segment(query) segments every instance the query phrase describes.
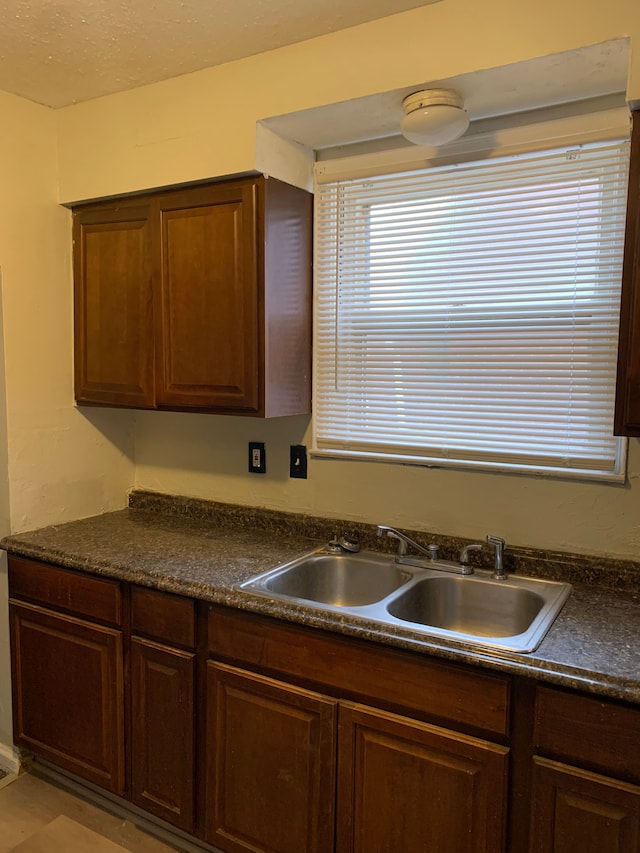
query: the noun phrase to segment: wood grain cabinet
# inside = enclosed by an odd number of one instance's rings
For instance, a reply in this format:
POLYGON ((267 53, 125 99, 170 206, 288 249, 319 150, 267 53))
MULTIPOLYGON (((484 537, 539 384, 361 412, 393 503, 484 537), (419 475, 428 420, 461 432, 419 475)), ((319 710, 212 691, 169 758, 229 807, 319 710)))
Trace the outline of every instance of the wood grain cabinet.
POLYGON ((508 749, 482 740, 364 706, 342 703, 340 711, 338 810, 338 853, 387 853, 391 851, 420 851, 424 853, 498 853, 504 850, 508 749))
POLYGON ((564 764, 536 758, 534 764, 530 853, 638 853, 640 849, 640 787, 564 764))
POLYGON ((391 650, 375 650, 368 644, 319 635, 270 620, 213 608, 209 618, 209 653, 225 661, 209 660, 209 704, 207 731, 207 840, 224 851, 267 853, 383 853, 413 851, 424 853, 504 853, 509 747, 444 727, 447 716, 453 726, 473 718, 474 727, 505 732, 508 681, 464 670, 423 660, 424 667, 391 650), (349 699, 354 692, 365 699, 395 704, 413 703, 405 715, 349 699), (435 725, 413 718, 413 714, 432 716, 434 707, 444 725, 435 725), (333 803, 336 807, 336 836, 334 845, 333 803), (300 684, 314 682, 314 693, 300 684), (266 673, 249 670, 246 666, 270 670, 266 673))
POLYGON ((131 591, 131 619, 132 623, 130 708, 131 712, 131 794, 134 803, 186 831, 193 832, 195 828, 195 708, 196 666, 195 643, 195 601, 178 596, 134 586, 131 591))
POLYGON ((133 802, 136 806, 226 853, 574 853, 640 853, 640 711, 636 706, 331 633, 10 555, 8 562, 15 743, 60 768, 133 802))
POLYGON ((640 731, 638 711, 620 704, 540 686, 536 698, 534 740, 537 754, 533 759, 530 838, 529 853, 640 853, 640 731))
POLYGON ((74 210, 75 338, 76 399, 80 403, 201 411, 271 417, 310 412, 312 198, 309 193, 271 178, 259 177, 213 183, 79 207, 74 210))
POLYGON ((640 436, 640 110, 632 112, 632 129, 627 217, 623 266, 623 280, 621 306, 614 433, 618 435, 640 436))
POLYGON ((75 211, 73 220, 75 309, 74 324, 75 394, 77 402, 148 408, 154 405, 153 321, 152 304, 151 247, 152 227, 150 202, 138 200, 91 206, 75 211))
POLYGON ((25 560, 9 560, 9 574, 14 730, 16 744, 116 794, 123 794, 125 786, 124 748, 124 721, 123 634, 120 627, 111 627, 121 619, 119 583, 79 576, 75 573, 25 560))
POLYGON ((332 853, 334 847, 335 760, 337 701, 326 696, 233 667, 208 662, 208 709, 206 767, 206 841, 232 853, 332 853))

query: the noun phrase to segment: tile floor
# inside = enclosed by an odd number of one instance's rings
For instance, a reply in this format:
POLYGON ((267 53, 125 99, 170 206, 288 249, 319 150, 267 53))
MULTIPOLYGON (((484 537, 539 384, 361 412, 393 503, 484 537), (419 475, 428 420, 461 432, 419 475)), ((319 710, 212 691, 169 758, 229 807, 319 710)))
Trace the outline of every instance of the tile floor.
POLYGON ((77 853, 119 853, 124 850, 130 853, 175 853, 175 849, 136 828, 130 821, 113 815, 82 799, 30 773, 26 773, 11 782, 8 777, 0 781, 0 853, 77 853))

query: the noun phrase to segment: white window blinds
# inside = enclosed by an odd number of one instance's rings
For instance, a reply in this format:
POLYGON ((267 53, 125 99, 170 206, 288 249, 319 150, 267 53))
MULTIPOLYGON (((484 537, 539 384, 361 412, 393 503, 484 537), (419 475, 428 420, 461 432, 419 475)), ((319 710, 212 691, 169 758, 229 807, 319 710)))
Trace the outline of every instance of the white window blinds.
POLYGON ((581 145, 320 185, 316 187, 315 450, 434 464, 464 464, 521 470, 580 472, 593 476, 619 474, 621 449, 612 431, 620 289, 628 170, 628 140, 581 145))

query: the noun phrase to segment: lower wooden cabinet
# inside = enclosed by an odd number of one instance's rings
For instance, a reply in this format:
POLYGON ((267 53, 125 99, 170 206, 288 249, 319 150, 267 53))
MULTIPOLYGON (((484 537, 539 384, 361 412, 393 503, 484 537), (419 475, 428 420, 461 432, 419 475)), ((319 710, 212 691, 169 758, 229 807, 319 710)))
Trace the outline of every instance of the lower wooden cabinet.
POLYGON ((331 853, 334 849, 335 757, 337 701, 316 693, 225 665, 209 662, 207 671, 208 707, 206 766, 206 841, 226 851, 246 851, 270 853, 331 853))
POLYGON ((393 851, 420 851, 424 853, 500 853, 504 850, 505 798, 509 749, 505 747, 369 707, 339 700, 231 666, 208 662, 207 788, 207 841, 231 853, 250 851, 269 853, 389 853, 393 851), (337 802, 337 835, 334 847, 334 802, 337 802), (337 800, 335 794, 336 766, 338 775, 337 800), (339 716, 339 732, 336 736, 336 721, 339 716))
POLYGON ((530 853, 640 853, 640 787, 604 776, 541 758, 535 758, 532 801, 532 819, 530 831, 530 853))
POLYGON ((343 853, 388 853, 392 851, 419 851, 423 853, 497 853, 504 849, 505 802, 508 754, 507 748, 441 728, 351 703, 342 703, 340 709, 338 808, 338 852, 343 853))
POLYGON ((194 831, 195 731, 194 719, 195 673, 195 653, 165 646, 142 638, 133 638, 131 644, 132 800, 139 806, 187 831, 194 831))
POLYGON ((209 604, 184 597, 11 556, 8 562, 15 743, 59 767, 120 796, 227 853, 640 853, 640 711, 636 706, 384 646, 209 604))
POLYGON ((120 630, 93 624, 77 618, 28 604, 10 603, 13 684, 14 738, 17 745, 27 748, 51 762, 117 794, 124 793, 124 717, 122 635, 120 630))

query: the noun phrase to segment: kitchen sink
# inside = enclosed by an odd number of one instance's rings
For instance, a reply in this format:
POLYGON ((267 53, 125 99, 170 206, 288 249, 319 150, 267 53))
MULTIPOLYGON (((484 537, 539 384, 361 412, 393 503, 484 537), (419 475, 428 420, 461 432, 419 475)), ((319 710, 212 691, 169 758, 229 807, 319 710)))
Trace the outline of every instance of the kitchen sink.
POLYGON ((397 619, 423 625, 427 625, 471 636, 486 637, 509 637, 525 632, 546 604, 543 596, 505 581, 494 581, 472 577, 431 577, 417 582, 387 605, 388 612, 397 619))
POLYGON ((505 580, 494 579, 488 571, 478 570, 472 575, 449 574, 455 564, 426 559, 422 565, 399 565, 393 556, 371 552, 335 554, 319 549, 250 579, 239 586, 242 590, 277 600, 350 616, 354 623, 366 622, 368 627, 402 636, 442 638, 455 642, 521 653, 534 651, 550 628, 571 591, 570 584, 511 575, 505 580))
POLYGON ((373 554, 362 559, 360 554, 338 555, 320 553, 308 556, 266 576, 263 582, 264 590, 279 596, 341 607, 367 605, 381 600, 412 579, 412 574, 389 563, 389 559, 373 554))

